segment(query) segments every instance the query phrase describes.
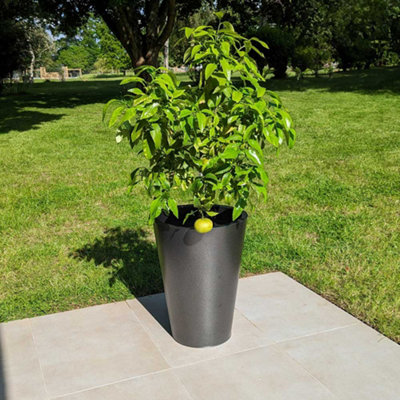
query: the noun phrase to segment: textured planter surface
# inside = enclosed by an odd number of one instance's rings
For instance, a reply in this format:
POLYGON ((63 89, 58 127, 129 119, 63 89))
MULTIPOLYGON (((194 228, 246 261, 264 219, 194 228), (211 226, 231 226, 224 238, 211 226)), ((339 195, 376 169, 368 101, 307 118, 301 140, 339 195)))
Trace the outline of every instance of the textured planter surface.
MULTIPOLYGON (((205 234, 200 234, 192 227, 182 226, 169 222, 168 217, 163 215, 157 218, 154 226, 163 278, 166 299, 173 337, 179 343, 193 347, 215 346, 228 340, 231 335, 232 324, 243 244, 247 215, 245 211, 236 221, 221 225, 217 223, 211 231, 205 234)), ((231 207, 219 206, 219 210, 231 216, 231 207)), ((191 206, 179 206, 179 212, 184 214, 191 206)))

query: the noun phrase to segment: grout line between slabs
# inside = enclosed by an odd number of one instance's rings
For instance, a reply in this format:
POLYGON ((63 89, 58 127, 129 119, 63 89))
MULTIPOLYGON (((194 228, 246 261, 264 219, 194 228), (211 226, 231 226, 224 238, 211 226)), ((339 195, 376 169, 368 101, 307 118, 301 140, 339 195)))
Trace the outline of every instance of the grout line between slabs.
POLYGON ((192 395, 189 390, 184 383, 180 377, 176 373, 174 369, 171 369, 172 374, 176 377, 181 384, 185 391, 188 395, 191 400, 196 400, 192 395))
POLYGON ((89 391, 117 384, 144 377, 166 372, 171 370, 171 366, 164 357, 161 352, 159 348, 153 341, 148 333, 148 331, 143 325, 138 317, 132 308, 128 304, 127 300, 122 301, 128 308, 133 319, 133 321, 138 322, 151 342, 157 349, 168 367, 155 371, 135 376, 133 376, 114 381, 105 383, 104 384, 88 387, 83 389, 54 396, 50 398, 50 400, 64 398, 64 397, 86 392, 89 391))
POLYGON ((359 325, 359 321, 357 321, 350 324, 345 325, 328 329, 307 334, 290 338, 275 341, 275 344, 280 345, 278 344, 283 344, 288 342, 297 340, 301 339, 315 336, 326 333, 333 332, 339 330, 345 329, 352 326, 359 325))
POLYGON ((287 351, 282 349, 277 346, 275 350, 285 355, 291 360, 308 374, 311 378, 317 382, 324 388, 332 395, 334 399, 340 400, 332 390, 319 379, 315 376, 300 362, 291 356, 287 351))
POLYGON ((170 371, 170 368, 166 368, 164 369, 132 377, 130 377, 111 382, 96 386, 90 387, 76 391, 71 392, 60 395, 57 395, 50 398, 50 400, 58 399, 77 394, 82 393, 101 388, 129 381, 149 376, 167 372, 168 371, 170 371))
POLYGON ((205 359, 185 364, 178 366, 171 367, 172 370, 175 370, 184 368, 189 367, 203 363, 220 359, 222 359, 235 355, 259 349, 276 346, 275 342, 270 344, 267 344, 263 345, 255 346, 237 351, 233 351, 233 352, 215 357, 205 359))
MULTIPOLYGON (((159 352, 162 358, 168 366, 170 368, 172 367, 164 356, 158 344, 154 342, 151 336, 150 331, 141 321, 139 317, 131 307, 127 301, 125 301, 126 304, 131 313, 133 314, 148 337, 153 345, 154 345, 159 352)), ((139 300, 135 299, 133 299, 137 301, 139 300)))

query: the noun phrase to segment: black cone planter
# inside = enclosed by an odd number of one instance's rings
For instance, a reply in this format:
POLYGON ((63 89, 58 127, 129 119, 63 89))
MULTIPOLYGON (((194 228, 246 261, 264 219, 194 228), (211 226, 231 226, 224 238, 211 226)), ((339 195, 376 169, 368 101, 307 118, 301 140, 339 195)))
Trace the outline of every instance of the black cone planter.
MULTIPOLYGON (((156 220, 154 226, 163 278, 166 299, 173 337, 178 342, 189 347, 202 347, 218 345, 228 340, 231 335, 232 324, 246 223, 247 213, 243 212, 236 221, 232 222, 232 207, 217 206, 215 210, 220 212, 219 216, 214 219, 214 228, 206 234, 200 234, 193 229, 193 218, 184 225, 174 217, 161 214, 156 220)), ((185 214, 192 209, 192 206, 179 206, 179 215, 182 220, 185 214)))

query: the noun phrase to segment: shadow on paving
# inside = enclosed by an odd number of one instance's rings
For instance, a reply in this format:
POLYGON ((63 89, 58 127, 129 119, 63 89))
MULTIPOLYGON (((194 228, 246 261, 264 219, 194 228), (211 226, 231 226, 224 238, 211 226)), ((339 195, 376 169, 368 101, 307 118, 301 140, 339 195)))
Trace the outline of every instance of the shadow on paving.
POLYGON ((5 134, 13 130, 23 132, 32 129, 38 129, 41 123, 60 119, 66 114, 60 113, 52 113, 51 109, 68 108, 72 108, 83 105, 99 103, 106 103, 110 98, 117 97, 122 94, 122 90, 118 80, 107 81, 95 80, 89 81, 59 82, 51 82, 35 83, 29 88, 27 93, 16 94, 5 96, 0 96, 0 134, 5 134), (36 110, 28 110, 33 107, 36 110))

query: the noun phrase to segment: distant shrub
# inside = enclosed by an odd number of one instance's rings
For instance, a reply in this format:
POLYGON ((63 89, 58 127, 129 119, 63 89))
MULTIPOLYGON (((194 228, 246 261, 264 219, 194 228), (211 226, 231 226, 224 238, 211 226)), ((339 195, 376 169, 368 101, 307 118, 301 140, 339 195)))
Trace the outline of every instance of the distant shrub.
POLYGON ((288 64, 294 48, 294 40, 291 34, 277 27, 263 26, 257 30, 249 32, 251 36, 254 36, 268 44, 269 49, 265 49, 260 46, 259 50, 261 51, 265 58, 253 51, 251 54, 256 61, 261 70, 267 65, 274 70, 274 74, 275 78, 281 79, 286 77, 286 72, 288 64))
POLYGON ((344 70, 351 68, 358 68, 356 69, 368 68, 376 59, 376 51, 370 41, 365 39, 360 38, 350 42, 342 41, 336 44, 335 47, 340 64, 340 67, 344 70))
POLYGON ((292 65, 294 69, 298 69, 302 74, 306 69, 311 69, 317 75, 319 70, 327 63, 330 57, 330 53, 329 50, 323 49, 319 49, 315 47, 311 46, 306 46, 304 47, 300 46, 300 47, 295 48, 292 58, 292 65))

